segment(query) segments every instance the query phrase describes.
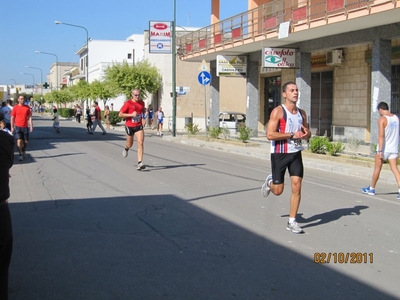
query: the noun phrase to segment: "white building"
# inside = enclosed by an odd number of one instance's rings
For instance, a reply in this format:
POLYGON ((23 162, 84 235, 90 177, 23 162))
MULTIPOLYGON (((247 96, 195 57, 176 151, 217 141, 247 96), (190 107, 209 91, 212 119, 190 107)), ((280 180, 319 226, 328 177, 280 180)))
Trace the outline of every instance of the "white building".
MULTIPOLYGON (((102 81, 104 77, 106 68, 114 63, 119 63, 126 62, 133 65, 137 62, 143 60, 144 46, 144 34, 133 34, 125 40, 89 40, 89 53, 86 44, 75 53, 80 56, 78 69, 78 73, 75 68, 68 71, 70 72, 64 72, 65 76, 70 76, 69 80, 70 84, 74 84, 79 80, 85 80, 88 78, 88 82, 90 83, 96 80, 102 81), (86 62, 89 62, 88 67, 88 77, 87 73, 86 62)), ((107 104, 114 103, 114 110, 119 110, 125 100, 125 96, 121 96, 114 99, 108 100, 107 104)), ((99 104, 102 109, 104 109, 102 102, 100 100, 99 104)))

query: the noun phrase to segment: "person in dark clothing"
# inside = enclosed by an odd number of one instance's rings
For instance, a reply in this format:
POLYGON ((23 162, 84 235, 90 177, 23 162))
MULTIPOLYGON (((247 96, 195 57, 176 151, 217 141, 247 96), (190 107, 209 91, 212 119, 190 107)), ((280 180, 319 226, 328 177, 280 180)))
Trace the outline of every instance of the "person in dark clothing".
POLYGON ((8 205, 8 200, 10 196, 9 181, 10 175, 9 171, 13 164, 14 158, 14 137, 5 131, 0 130, 0 299, 4 300, 8 300, 8 280, 9 268, 11 260, 13 243, 12 225, 10 211, 8 205))
POLYGON ((87 125, 86 123, 87 130, 89 134, 93 134, 92 129, 93 124, 92 117, 89 106, 86 110, 85 118, 87 121, 87 125))

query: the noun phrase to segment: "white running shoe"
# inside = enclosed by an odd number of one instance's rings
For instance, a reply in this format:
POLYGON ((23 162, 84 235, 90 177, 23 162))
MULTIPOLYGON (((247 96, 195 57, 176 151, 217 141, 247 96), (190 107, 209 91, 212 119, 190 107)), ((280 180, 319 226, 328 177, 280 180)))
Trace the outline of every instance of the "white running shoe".
POLYGON ((268 175, 261 189, 262 196, 267 198, 270 193, 270 183, 272 180, 272 174, 271 174, 269 175, 268 175))
POLYGON ((146 167, 146 165, 142 162, 140 162, 137 166, 137 170, 140 171, 145 169, 146 167))
POLYGON ((303 232, 302 228, 300 227, 296 221, 291 222, 293 223, 289 223, 288 221, 286 229, 292 232, 293 233, 298 234, 303 232))

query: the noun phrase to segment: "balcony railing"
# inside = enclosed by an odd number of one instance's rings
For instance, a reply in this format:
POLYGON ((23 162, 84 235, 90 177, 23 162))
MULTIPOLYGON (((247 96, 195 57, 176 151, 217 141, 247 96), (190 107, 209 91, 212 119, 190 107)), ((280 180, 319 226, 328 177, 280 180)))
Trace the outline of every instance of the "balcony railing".
POLYGON ((211 25, 177 38, 178 52, 182 58, 195 56, 206 53, 210 50, 217 51, 245 44, 278 36, 278 30, 281 23, 290 21, 291 31, 289 32, 294 32, 350 19, 400 7, 400 0, 326 0, 314 1, 276 0, 263 5, 257 8, 211 25))

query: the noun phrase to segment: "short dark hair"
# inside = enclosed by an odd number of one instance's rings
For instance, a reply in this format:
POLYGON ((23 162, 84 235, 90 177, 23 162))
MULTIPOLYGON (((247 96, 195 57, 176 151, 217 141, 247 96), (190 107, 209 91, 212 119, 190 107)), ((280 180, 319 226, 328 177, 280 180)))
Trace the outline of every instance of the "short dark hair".
POLYGON ((287 82, 282 86, 282 92, 286 92, 286 89, 288 85, 293 85, 291 84, 297 85, 295 82, 291 81, 287 82))
POLYGON ((96 101, 93 102, 95 103, 93 104, 98 105, 98 102, 96 101))
POLYGON ((380 109, 386 110, 389 110, 388 104, 387 103, 382 101, 382 102, 379 103, 377 107, 378 111, 380 109))

